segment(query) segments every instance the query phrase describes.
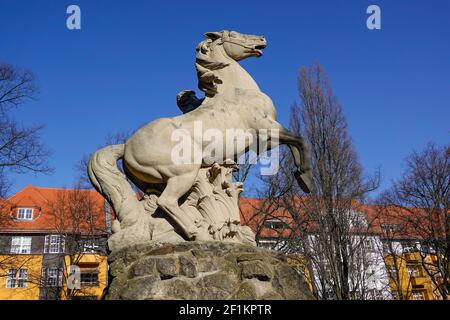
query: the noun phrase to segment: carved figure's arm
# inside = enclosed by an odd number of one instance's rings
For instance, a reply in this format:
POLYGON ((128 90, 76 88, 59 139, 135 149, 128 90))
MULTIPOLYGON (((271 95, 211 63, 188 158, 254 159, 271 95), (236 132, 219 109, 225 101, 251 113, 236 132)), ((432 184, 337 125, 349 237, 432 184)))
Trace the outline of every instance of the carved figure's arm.
POLYGON ((194 91, 190 90, 182 90, 177 96, 176 101, 177 99, 177 104, 180 109, 183 113, 187 113, 194 110, 199 106, 200 106, 204 99, 199 99, 196 95, 194 91))

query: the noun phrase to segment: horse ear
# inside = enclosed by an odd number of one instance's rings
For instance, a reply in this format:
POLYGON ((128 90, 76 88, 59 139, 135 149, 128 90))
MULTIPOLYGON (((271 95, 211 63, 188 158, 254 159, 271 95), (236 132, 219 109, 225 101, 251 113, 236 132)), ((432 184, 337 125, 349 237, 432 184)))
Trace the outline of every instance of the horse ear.
POLYGON ((221 32, 206 32, 204 35, 209 38, 213 40, 215 40, 221 38, 222 34, 221 32))

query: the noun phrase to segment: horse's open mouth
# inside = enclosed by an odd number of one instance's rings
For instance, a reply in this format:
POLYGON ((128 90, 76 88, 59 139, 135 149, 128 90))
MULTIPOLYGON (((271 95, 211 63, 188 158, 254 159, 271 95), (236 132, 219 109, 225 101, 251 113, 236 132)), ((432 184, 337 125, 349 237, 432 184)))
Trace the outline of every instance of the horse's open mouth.
POLYGON ((253 51, 259 55, 257 56, 261 56, 263 55, 263 51, 262 50, 266 48, 266 45, 262 44, 264 45, 258 45, 254 47, 253 51))

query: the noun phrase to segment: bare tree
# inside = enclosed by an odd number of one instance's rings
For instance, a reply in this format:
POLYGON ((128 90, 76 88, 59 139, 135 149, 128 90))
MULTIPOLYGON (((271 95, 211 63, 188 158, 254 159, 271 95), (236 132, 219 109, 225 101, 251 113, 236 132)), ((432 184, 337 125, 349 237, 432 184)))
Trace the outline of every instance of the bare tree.
MULTIPOLYGON (((8 193, 10 187, 10 183, 6 175, 5 168, 1 167, 0 168, 0 199, 4 198, 8 193)), ((0 202, 0 210, 2 209, 2 205, 0 202)))
POLYGON ((18 124, 17 121, 9 117, 9 113, 12 109, 17 108, 28 100, 34 100, 38 89, 34 83, 34 77, 32 73, 28 71, 24 71, 6 64, 0 64, 0 197, 4 197, 10 185, 8 178, 8 174, 13 172, 18 173, 30 172, 41 173, 48 173, 52 171, 47 162, 50 152, 41 144, 40 137, 43 127, 42 125, 27 127, 18 124))
POLYGON ((11 204, 5 199, 0 199, 0 229, 3 238, 0 242, 0 279, 7 284, 13 285, 13 287, 20 286, 22 291, 36 291, 39 286, 41 276, 39 270, 39 257, 35 255, 17 253, 19 251, 14 250, 12 240, 9 233, 4 234, 4 231, 14 229, 16 222, 11 216, 11 204), (20 280, 20 274, 23 269, 26 271, 26 280, 20 280), (11 271, 15 271, 15 274, 11 274, 11 271), (21 281, 25 281, 22 284, 21 281))
POLYGON ((299 79, 299 90, 301 101, 301 108, 294 105, 291 115, 291 129, 305 136, 310 145, 313 168, 313 189, 311 195, 302 202, 303 208, 316 226, 311 250, 319 250, 319 261, 313 261, 314 264, 324 264, 326 278, 320 282, 330 282, 325 285, 335 299, 357 298, 353 295, 360 290, 351 286, 352 281, 359 276, 360 266, 355 255, 363 246, 370 227, 370 221, 364 216, 360 214, 360 206, 366 199, 367 195, 379 186, 379 175, 369 178, 364 177, 362 167, 347 131, 347 123, 340 104, 333 93, 327 77, 319 63, 311 67, 301 69, 299 79))
MULTIPOLYGON (((35 256, 2 255, 0 258, 0 279, 6 284, 12 285, 12 287, 20 287, 22 295, 25 291, 26 292, 34 296, 36 291, 40 288, 41 274, 36 266, 39 262, 39 259, 35 256), (24 269, 26 273, 25 279, 21 277, 21 273, 24 269)), ((17 299, 13 292, 7 299, 17 299)))
MULTIPOLYGON (((98 266, 107 267, 104 263, 106 254, 106 241, 109 230, 109 225, 101 196, 89 190, 83 190, 77 185, 72 189, 61 189, 56 191, 56 196, 45 199, 45 214, 49 216, 47 227, 50 229, 44 237, 44 257, 34 254, 11 254, 9 245, 3 246, 0 251, 0 277, 10 277, 10 270, 27 269, 26 290, 35 290, 39 288, 40 299, 63 299, 67 300, 84 296, 98 296, 99 288, 93 282, 91 286, 83 286, 72 289, 67 287, 69 266, 80 266, 84 263, 95 265, 98 261, 98 266)), ((11 217, 11 208, 7 201, 0 201, 0 229, 9 229, 17 224, 11 217)))
POLYGON ((382 245, 376 249, 383 255, 389 283, 385 291, 390 293, 392 298, 396 300, 410 300, 412 296, 412 283, 410 274, 407 271, 407 263, 406 254, 409 252, 407 248, 412 246, 415 241, 412 237, 407 227, 398 216, 396 210, 382 198, 378 198, 378 204, 373 207, 376 212, 375 215, 376 224, 378 225, 380 234, 382 239, 382 245))
POLYGON ((421 242, 416 246, 416 250, 420 253, 423 267, 435 286, 438 296, 446 300, 450 298, 450 145, 438 146, 430 142, 421 152, 414 152, 407 157, 405 172, 401 178, 394 182, 390 190, 384 193, 382 197, 386 203, 393 204, 393 213, 397 215, 397 218, 402 220, 409 233, 421 242))
POLYGON ((81 189, 78 184, 72 189, 60 189, 55 199, 49 203, 50 209, 50 213, 54 219, 54 228, 57 234, 62 237, 64 245, 64 249, 59 253, 58 262, 61 269, 62 270, 60 284, 49 288, 56 292, 50 292, 52 298, 68 300, 82 296, 92 294, 89 289, 83 287, 75 288, 70 288, 62 284, 67 284, 69 275, 68 272, 70 266, 78 265, 82 262, 85 255, 94 253, 101 254, 105 250, 106 244, 101 242, 106 240, 105 234, 107 234, 106 225, 104 218, 105 214, 101 205, 92 196, 89 190, 81 189))
POLYGON ((347 124, 341 106, 334 95, 325 73, 320 65, 316 64, 310 68, 301 68, 299 78, 299 92, 301 100, 301 106, 294 104, 291 109, 290 130, 295 133, 304 137, 309 143, 313 170, 312 193, 306 197, 302 195, 291 174, 293 165, 292 159, 282 152, 282 161, 278 178, 265 179, 266 190, 262 196, 272 203, 267 207, 281 207, 290 215, 292 222, 289 239, 284 240, 285 251, 300 252, 304 258, 304 264, 311 275, 314 294, 321 299, 365 299, 369 294, 365 285, 368 279, 372 276, 372 272, 368 266, 370 262, 365 245, 368 240, 372 241, 370 230, 372 221, 359 210, 369 193, 379 186, 379 173, 371 177, 365 177, 360 163, 347 131, 347 124))
MULTIPOLYGON (((80 160, 76 163, 75 168, 78 176, 77 178, 77 182, 81 188, 88 189, 92 188, 92 185, 87 174, 88 163, 90 158, 92 154, 84 154, 80 160)), ((121 144, 125 143, 127 139, 131 136, 132 132, 118 132, 114 134, 108 134, 105 139, 104 143, 98 147, 98 149, 108 145, 121 144)))
POLYGON ((16 108, 29 99, 35 99, 35 95, 37 91, 37 87, 34 83, 34 76, 30 71, 26 70, 25 71, 7 64, 0 63, 0 112, 4 114, 13 108, 16 108))

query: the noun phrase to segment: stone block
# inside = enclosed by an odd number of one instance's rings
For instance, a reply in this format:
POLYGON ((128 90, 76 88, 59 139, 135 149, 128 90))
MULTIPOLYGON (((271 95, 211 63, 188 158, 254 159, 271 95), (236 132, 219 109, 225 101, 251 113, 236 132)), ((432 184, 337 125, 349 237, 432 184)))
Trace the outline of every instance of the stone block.
POLYGON ((135 245, 117 252, 108 258, 110 267, 109 274, 111 281, 104 297, 109 300, 122 299, 130 300, 171 299, 190 299, 219 300, 237 299, 254 300, 291 299, 313 299, 312 295, 307 284, 301 275, 286 263, 284 255, 272 251, 241 244, 216 242, 186 242, 179 244, 163 244, 135 245))
POLYGON ((262 261, 256 260, 252 261, 245 261, 241 263, 240 262, 241 270, 241 277, 244 279, 249 279, 256 278, 262 281, 268 281, 273 278, 273 273, 271 269, 267 264, 262 261))

